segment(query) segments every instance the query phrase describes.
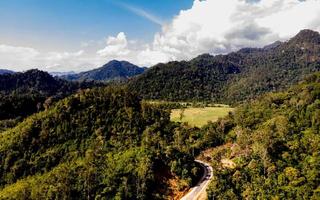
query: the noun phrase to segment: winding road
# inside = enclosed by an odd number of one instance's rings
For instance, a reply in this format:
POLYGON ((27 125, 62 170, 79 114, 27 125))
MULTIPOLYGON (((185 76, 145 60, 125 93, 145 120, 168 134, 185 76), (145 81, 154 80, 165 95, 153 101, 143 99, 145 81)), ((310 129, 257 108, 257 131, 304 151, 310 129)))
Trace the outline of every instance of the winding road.
POLYGON ((204 191, 205 193, 205 191, 213 176, 213 170, 211 166, 209 164, 199 160, 195 160, 195 162, 199 163, 203 168, 204 169, 204 173, 202 177, 196 186, 190 189, 190 190, 185 196, 180 199, 182 200, 197 200, 204 191))

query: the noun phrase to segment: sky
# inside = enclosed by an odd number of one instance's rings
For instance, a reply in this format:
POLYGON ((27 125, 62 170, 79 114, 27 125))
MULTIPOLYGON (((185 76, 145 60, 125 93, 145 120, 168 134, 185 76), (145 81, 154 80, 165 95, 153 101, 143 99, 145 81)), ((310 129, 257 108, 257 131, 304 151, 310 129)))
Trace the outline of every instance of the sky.
POLYGON ((150 67, 160 62, 166 62, 174 60, 188 60, 200 54, 209 53, 214 55, 228 53, 244 47, 261 47, 278 40, 285 41, 303 29, 311 29, 320 32, 320 0, 179 0, 0 0, 0 67, 17 71, 22 71, 33 68, 49 71, 83 71, 98 67, 113 59, 126 60, 140 66, 150 67))

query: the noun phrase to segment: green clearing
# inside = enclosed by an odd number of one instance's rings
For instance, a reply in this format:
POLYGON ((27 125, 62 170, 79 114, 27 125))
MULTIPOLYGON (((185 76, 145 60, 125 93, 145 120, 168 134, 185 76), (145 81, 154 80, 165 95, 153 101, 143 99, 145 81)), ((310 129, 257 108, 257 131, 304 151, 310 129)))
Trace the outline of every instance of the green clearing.
POLYGON ((214 122, 218 120, 220 118, 222 118, 228 115, 228 113, 234 111, 234 108, 230 108, 229 106, 224 105, 220 105, 217 107, 207 107, 199 108, 197 107, 193 108, 177 109, 173 109, 171 112, 171 120, 175 122, 186 122, 190 125, 198 127, 202 127, 202 126, 207 124, 210 121, 214 122))

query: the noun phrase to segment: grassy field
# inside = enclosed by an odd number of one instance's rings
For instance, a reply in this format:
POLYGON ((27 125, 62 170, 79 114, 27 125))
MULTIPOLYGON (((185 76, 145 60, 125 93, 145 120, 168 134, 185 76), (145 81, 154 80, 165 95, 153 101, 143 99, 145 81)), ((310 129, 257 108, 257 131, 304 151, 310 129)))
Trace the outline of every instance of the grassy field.
POLYGON ((188 124, 194 126, 201 127, 206 124, 210 121, 214 122, 220 118, 227 116, 229 112, 233 111, 234 109, 227 106, 220 106, 218 107, 213 107, 195 108, 175 109, 172 110, 171 115, 171 120, 177 122, 188 122, 188 124))

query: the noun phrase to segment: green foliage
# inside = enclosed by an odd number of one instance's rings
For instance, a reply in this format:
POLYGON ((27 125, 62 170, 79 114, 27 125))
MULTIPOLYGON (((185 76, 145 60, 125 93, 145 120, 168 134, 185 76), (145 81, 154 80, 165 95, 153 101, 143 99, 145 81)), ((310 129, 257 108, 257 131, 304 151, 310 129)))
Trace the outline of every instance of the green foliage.
POLYGON ((158 64, 130 82, 129 87, 133 90, 137 91, 144 99, 158 99, 176 101, 182 100, 187 101, 199 100, 224 103, 237 103, 244 100, 253 99, 257 96, 268 92, 281 90, 299 82, 307 75, 313 72, 319 71, 320 61, 319 57, 320 49, 320 37, 319 33, 308 30, 304 30, 287 42, 282 43, 259 49, 246 48, 234 53, 226 55, 211 56, 206 54, 200 56, 190 61, 174 62, 170 62, 166 64, 158 64))
POLYGON ((62 100, 46 110, 29 117, 17 126, 0 134, 0 199, 147 199, 161 197, 157 190, 159 182, 156 181, 155 175, 162 167, 171 169, 171 173, 176 175, 190 185, 197 175, 193 162, 194 158, 178 144, 174 130, 177 126, 170 122, 170 114, 155 105, 142 104, 137 96, 122 87, 109 87, 87 90, 83 90, 76 94, 62 100))
POLYGON ((72 83, 62 80, 54 78, 50 75, 48 73, 37 70, 30 70, 23 73, 19 73, 9 74, 0 75, 0 120, 4 120, 20 118, 20 119, 30 115, 46 108, 51 105, 55 102, 75 92, 80 89, 90 88, 96 86, 102 86, 102 84, 98 84, 93 82, 76 82, 72 83))
MULTIPOLYGON (((224 153, 224 156, 229 158, 236 162, 237 167, 233 169, 222 167, 220 163, 221 155, 212 163, 219 170, 214 170, 214 179, 208 191, 209 198, 224 199, 319 199, 320 169, 320 150, 319 146, 320 140, 320 73, 316 73, 307 78, 304 82, 294 87, 286 92, 278 93, 270 93, 252 102, 242 106, 236 111, 233 121, 235 127, 230 133, 229 139, 234 139, 234 147, 231 151, 231 154, 224 153)), ((215 157, 219 154, 214 153, 215 157)))

